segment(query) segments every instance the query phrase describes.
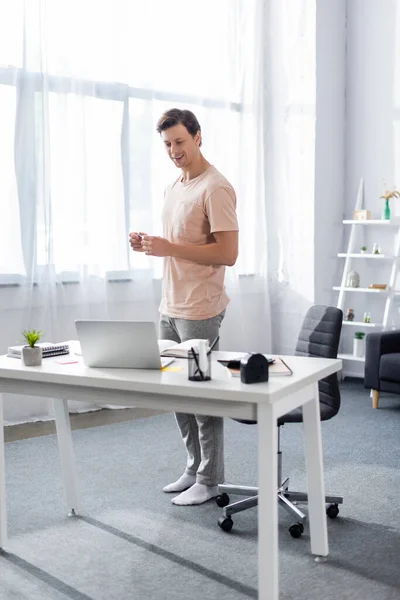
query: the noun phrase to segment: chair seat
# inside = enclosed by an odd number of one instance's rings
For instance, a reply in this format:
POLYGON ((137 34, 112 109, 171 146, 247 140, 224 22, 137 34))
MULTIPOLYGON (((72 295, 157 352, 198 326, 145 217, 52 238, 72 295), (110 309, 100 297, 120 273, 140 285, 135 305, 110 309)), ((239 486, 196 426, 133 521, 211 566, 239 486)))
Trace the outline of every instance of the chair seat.
POLYGON ((392 353, 388 354, 382 354, 380 361, 379 375, 380 379, 390 381, 396 382, 400 382, 400 353, 392 353))
MULTIPOLYGON (((299 423, 303 421, 302 408, 298 408, 282 416, 278 421, 278 426, 282 425, 286 423, 299 423)), ((333 416, 335 415, 337 411, 336 412, 332 411, 332 407, 321 402, 320 403, 320 409, 321 421, 329 420, 333 416)))

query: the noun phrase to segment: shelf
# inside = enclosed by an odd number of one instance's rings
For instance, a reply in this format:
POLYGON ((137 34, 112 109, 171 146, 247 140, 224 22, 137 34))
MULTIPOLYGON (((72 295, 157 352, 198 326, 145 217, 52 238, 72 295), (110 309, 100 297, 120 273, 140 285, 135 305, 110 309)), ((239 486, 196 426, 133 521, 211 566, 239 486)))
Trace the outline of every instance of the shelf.
POLYGON ((338 354, 337 358, 339 359, 346 360, 361 362, 365 362, 365 356, 363 357, 357 357, 351 354, 338 354))
POLYGON ((350 287, 346 287, 342 288, 339 286, 334 286, 332 290, 339 291, 343 289, 345 291, 356 292, 360 293, 361 292, 370 293, 374 293, 387 294, 389 290, 387 289, 389 288, 383 289, 363 288, 357 287, 359 288, 350 287))
POLYGON ((343 224, 356 225, 365 225, 370 226, 374 225, 374 226, 378 225, 387 226, 400 226, 400 217, 393 217, 392 219, 388 220, 375 219, 363 220, 343 220, 343 224))
POLYGON ((363 322, 351 321, 343 320, 342 323, 343 325, 347 325, 360 327, 377 328, 382 327, 383 325, 379 323, 369 323, 363 322))
POLYGON ((378 259, 382 260, 383 259, 389 259, 394 260, 395 258, 394 256, 390 256, 382 254, 362 253, 338 253, 337 256, 343 258, 347 257, 356 258, 361 258, 378 259))

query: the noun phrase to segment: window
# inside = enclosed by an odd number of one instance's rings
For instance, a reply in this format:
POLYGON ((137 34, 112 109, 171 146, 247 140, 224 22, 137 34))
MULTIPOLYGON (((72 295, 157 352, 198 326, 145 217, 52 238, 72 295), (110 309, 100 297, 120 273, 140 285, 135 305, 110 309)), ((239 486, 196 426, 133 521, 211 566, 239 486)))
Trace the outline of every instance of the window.
POLYGON ((127 236, 131 228, 160 234, 160 215, 165 185, 177 176, 155 131, 156 120, 164 110, 173 106, 189 108, 197 115, 202 126, 205 156, 231 181, 238 193, 238 210, 246 249, 240 253, 239 270, 244 273, 254 272, 256 261, 256 245, 251 243, 251 234, 260 218, 256 207, 259 190, 254 174, 255 141, 258 135, 253 95, 255 88, 254 27, 256 0, 204 0, 200 3, 184 0, 133 2, 129 0, 106 0, 100 3, 93 0, 3 0, 0 4, 0 151, 2 176, 0 180, 0 221, 2 229, 0 271, 1 279, 24 276, 37 280, 51 272, 64 279, 90 275, 102 277, 109 273, 126 273, 132 270, 156 268, 154 259, 136 256, 128 249, 127 236))

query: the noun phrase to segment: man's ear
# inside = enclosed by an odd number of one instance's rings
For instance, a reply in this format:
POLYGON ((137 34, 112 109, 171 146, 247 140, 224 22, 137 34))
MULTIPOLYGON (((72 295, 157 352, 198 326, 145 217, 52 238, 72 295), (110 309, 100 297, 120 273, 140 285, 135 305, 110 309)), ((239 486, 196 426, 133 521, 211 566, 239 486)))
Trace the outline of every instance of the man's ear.
POLYGON ((201 132, 199 131, 195 134, 194 138, 194 142, 195 140, 196 145, 200 146, 201 142, 201 132))

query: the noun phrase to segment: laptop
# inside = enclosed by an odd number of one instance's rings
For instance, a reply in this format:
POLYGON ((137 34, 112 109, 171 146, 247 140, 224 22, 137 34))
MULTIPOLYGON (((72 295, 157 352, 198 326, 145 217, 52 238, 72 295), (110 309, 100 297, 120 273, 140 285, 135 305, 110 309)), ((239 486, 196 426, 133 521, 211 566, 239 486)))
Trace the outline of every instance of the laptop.
POLYGON ((155 322, 135 321, 81 320, 75 320, 76 328, 81 347, 83 360, 86 366, 91 367, 145 369, 161 369, 175 360, 170 358, 161 359, 158 344, 155 322))

